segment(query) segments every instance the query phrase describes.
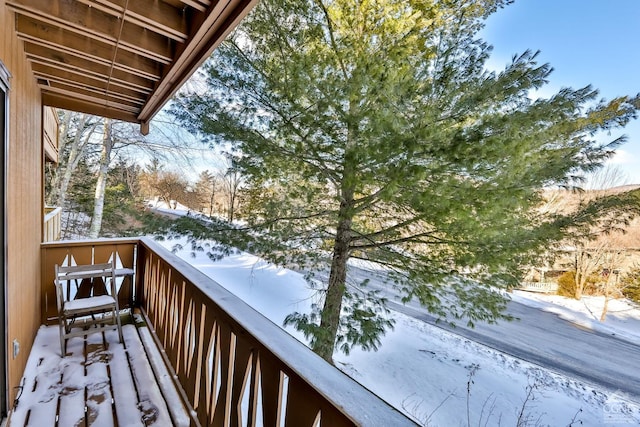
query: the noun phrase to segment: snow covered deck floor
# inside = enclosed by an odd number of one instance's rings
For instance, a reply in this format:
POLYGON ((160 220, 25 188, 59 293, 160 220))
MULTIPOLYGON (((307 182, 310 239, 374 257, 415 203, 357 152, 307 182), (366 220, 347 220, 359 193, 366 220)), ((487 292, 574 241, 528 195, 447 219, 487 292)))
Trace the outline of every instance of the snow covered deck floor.
POLYGON ((167 372, 153 366, 159 374, 155 375, 149 360, 156 362, 160 360, 155 348, 150 348, 152 355, 148 356, 142 343, 151 339, 146 326, 139 327, 129 324, 123 325, 124 345, 118 342, 117 330, 73 338, 68 341, 66 357, 60 358, 59 330, 57 326, 42 326, 38 332, 25 372, 17 404, 9 420, 9 427, 36 426, 170 426, 188 424, 188 416, 177 399, 175 389, 169 390, 163 385, 164 395, 158 384, 158 377, 161 384, 169 383, 167 372), (169 409, 167 402, 172 402, 169 409))

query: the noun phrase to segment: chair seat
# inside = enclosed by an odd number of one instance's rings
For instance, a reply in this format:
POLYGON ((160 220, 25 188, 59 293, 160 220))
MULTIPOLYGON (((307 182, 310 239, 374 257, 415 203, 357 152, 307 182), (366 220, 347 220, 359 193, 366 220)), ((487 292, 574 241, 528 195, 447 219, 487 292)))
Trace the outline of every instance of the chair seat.
POLYGON ((73 314, 80 311, 100 310, 109 308, 115 304, 115 298, 109 295, 102 295, 93 297, 77 299, 65 302, 63 310, 64 310, 66 314, 73 314))

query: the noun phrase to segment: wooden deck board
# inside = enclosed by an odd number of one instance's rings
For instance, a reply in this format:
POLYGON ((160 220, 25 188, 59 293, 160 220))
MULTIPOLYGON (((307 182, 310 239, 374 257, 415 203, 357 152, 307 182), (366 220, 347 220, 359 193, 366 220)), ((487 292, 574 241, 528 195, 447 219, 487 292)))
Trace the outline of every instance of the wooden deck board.
POLYGON ((8 425, 12 427, 33 426, 142 426, 173 426, 167 406, 148 361, 136 327, 132 325, 123 325, 124 344, 119 343, 117 331, 109 331, 102 334, 92 334, 85 338, 73 338, 68 341, 66 357, 60 358, 58 327, 40 327, 23 378, 23 389, 16 406, 10 416, 8 425))
POLYGON ((173 425, 165 402, 163 398, 152 370, 150 366, 143 346, 136 331, 129 329, 122 331, 128 344, 129 358, 134 380, 137 386, 140 410, 144 413, 143 420, 146 425, 155 424, 159 426, 173 425), (150 382, 154 384, 154 387, 149 387, 150 382), (134 333, 136 339, 132 339, 134 333))
POLYGON ((116 341, 112 344, 105 342, 104 338, 102 334, 92 334, 87 337, 86 342, 86 359, 85 364, 86 374, 86 378, 91 378, 91 382, 86 384, 86 392, 87 424, 97 427, 107 427, 116 425, 113 415, 112 402, 112 396, 110 386, 110 379, 108 369, 108 362, 112 356, 113 349, 111 346, 120 345, 116 341))
MULTIPOLYGON (((85 387, 83 383, 76 385, 68 385, 59 389, 58 400, 59 425, 73 425, 83 426, 86 424, 85 419, 85 387)), ((70 384, 71 378, 85 377, 85 357, 84 340, 79 337, 75 337, 68 340, 67 345, 67 354, 64 360, 60 361, 63 365, 61 380, 62 384, 70 384)))
MULTIPOLYGON (((113 389, 117 419, 119 425, 123 426, 140 427, 144 426, 138 410, 138 399, 136 390, 129 366, 126 352, 114 352, 113 357, 110 362, 111 382, 113 389), (123 369, 126 365, 127 369, 123 369)), ((109 342, 113 343, 118 341, 117 331, 110 331, 105 333, 109 342)))
POLYGON ((39 403, 38 405, 22 407, 18 404, 17 408, 23 416, 23 421, 18 425, 38 426, 42 426, 51 420, 55 420, 58 402, 58 393, 55 391, 56 385, 62 378, 60 372, 49 372, 44 364, 44 360, 37 358, 27 364, 28 368, 31 364, 34 369, 42 369, 46 375, 29 378, 23 378, 23 383, 22 395, 27 393, 32 395, 39 403))

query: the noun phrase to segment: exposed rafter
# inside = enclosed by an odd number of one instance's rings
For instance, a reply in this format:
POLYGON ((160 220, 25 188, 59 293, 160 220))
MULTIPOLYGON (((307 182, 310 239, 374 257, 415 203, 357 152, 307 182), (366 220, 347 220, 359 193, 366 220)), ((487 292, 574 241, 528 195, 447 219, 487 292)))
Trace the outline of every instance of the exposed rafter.
POLYGON ((25 50, 41 89, 43 101, 46 105, 140 123, 144 129, 148 127, 148 122, 248 12, 258 0, 96 0, 7 0, 7 4, 16 16, 16 28, 18 35, 24 42, 25 50))
POLYGON ((159 63, 135 53, 120 49, 116 51, 114 46, 94 39, 89 39, 85 36, 22 16, 18 16, 16 24, 18 35, 24 40, 61 54, 67 54, 109 66, 113 64, 115 68, 125 72, 134 74, 153 81, 159 80, 162 74, 162 68, 159 63), (114 61, 114 51, 116 56, 114 61))

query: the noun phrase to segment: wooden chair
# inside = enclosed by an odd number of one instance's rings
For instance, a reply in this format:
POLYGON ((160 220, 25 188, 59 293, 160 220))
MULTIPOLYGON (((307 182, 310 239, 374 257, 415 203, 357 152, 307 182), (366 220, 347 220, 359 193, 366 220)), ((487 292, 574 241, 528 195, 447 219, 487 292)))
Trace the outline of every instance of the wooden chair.
POLYGON ((66 343, 69 338, 79 336, 85 336, 89 334, 117 328, 121 344, 123 340, 115 278, 115 260, 109 263, 74 266, 55 266, 55 277, 62 357, 66 355, 66 343), (110 316, 105 316, 110 312, 110 316))

